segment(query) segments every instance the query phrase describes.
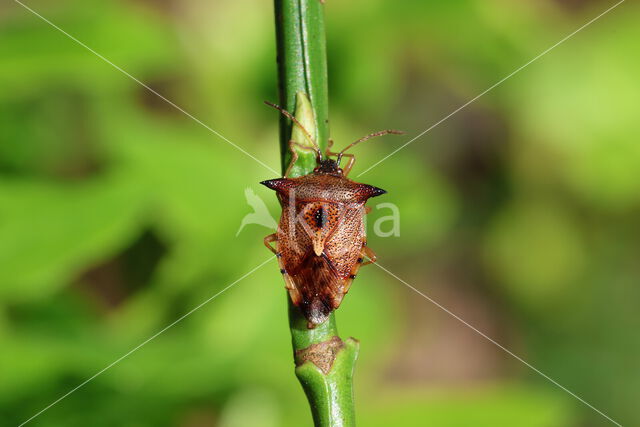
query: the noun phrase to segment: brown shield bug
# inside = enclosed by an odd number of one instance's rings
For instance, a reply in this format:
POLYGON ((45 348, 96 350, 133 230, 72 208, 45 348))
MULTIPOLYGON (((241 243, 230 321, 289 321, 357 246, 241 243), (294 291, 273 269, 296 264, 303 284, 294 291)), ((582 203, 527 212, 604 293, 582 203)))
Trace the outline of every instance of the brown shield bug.
POLYGON ((357 144, 373 137, 388 134, 400 134, 400 131, 386 130, 368 135, 354 142, 338 153, 331 152, 331 139, 324 155, 307 130, 289 113, 277 105, 266 103, 280 111, 297 125, 311 143, 311 148, 290 140, 289 147, 293 155, 284 177, 260 182, 266 186, 276 191, 282 210, 277 232, 265 237, 264 244, 278 256, 279 266, 293 304, 300 309, 308 321, 308 328, 324 322, 332 311, 338 308, 356 276, 360 266, 375 262, 377 256, 366 244, 366 235, 364 215, 371 210, 364 205, 369 198, 385 194, 385 190, 350 180, 347 176, 355 161, 354 155, 344 153, 357 144), (289 174, 298 157, 295 147, 306 150, 314 150, 316 157, 316 166, 312 173, 290 179, 289 174), (343 157, 348 157, 349 161, 344 168, 339 167, 343 157), (277 243, 275 248, 271 246, 272 241, 277 243))

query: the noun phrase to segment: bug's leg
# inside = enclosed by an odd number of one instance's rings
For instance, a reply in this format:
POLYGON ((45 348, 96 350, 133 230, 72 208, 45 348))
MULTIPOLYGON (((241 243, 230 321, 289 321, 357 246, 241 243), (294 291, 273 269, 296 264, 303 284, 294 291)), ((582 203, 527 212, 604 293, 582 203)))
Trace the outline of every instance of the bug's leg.
POLYGON ((326 153, 327 157, 333 155, 337 155, 337 153, 335 153, 331 152, 331 149, 334 143, 335 142, 331 139, 329 139, 327 143, 326 149, 326 153))
MULTIPOLYGON (((300 299, 299 293, 296 289, 291 279, 283 268, 281 258, 278 262, 281 268, 281 272, 284 276, 285 280, 285 287, 288 291, 293 292, 291 296, 293 300, 300 299)), ((268 235, 264 238, 264 243, 266 247, 276 255, 276 257, 280 258, 280 254, 272 245, 271 247, 271 242, 276 242, 278 241, 276 232, 272 234, 268 235)))
POLYGON ((264 242, 265 246, 277 256, 278 254, 277 250, 270 244, 273 242, 277 242, 277 235, 278 234, 275 233, 268 235, 264 238, 264 242))
POLYGON ((299 157, 298 153, 295 149, 294 146, 300 149, 308 151, 316 152, 316 148, 308 147, 304 146, 292 140, 290 140, 288 144, 290 150, 292 154, 291 160, 285 172, 284 176, 285 178, 289 176, 292 168, 299 157))
POLYGON ((326 150, 325 152, 327 157, 336 156, 339 154, 339 153, 331 151, 332 145, 333 147, 334 141, 331 139, 329 139, 327 145, 326 150))
MULTIPOLYGON (((342 157, 348 157, 349 159, 347 164, 343 169, 343 175, 346 177, 352 168, 355 162, 355 157, 353 154, 349 153, 344 153, 343 152, 342 157)), ((326 153, 327 157, 333 156, 337 156, 341 153, 333 152, 330 150, 333 145, 333 140, 330 139, 328 142, 327 147, 326 153)))
POLYGON ((375 253, 372 249, 367 246, 363 246, 362 251, 363 259, 364 257, 368 258, 368 260, 363 262, 362 265, 368 265, 373 263, 377 261, 377 257, 375 253))
POLYGON ((373 209, 369 206, 365 206, 364 208, 365 210, 365 214, 369 214, 372 210, 373 209))
POLYGON ((343 175, 346 177, 349 173, 353 166, 355 162, 355 155, 350 153, 343 153, 342 156, 344 157, 348 157, 349 159, 346 166, 343 169, 343 175))
POLYGON ((292 156, 289 164, 285 172, 284 176, 285 178, 289 176, 292 168, 297 160, 299 156, 297 152, 292 145, 296 144, 293 140, 289 141, 289 148, 292 154, 292 156))

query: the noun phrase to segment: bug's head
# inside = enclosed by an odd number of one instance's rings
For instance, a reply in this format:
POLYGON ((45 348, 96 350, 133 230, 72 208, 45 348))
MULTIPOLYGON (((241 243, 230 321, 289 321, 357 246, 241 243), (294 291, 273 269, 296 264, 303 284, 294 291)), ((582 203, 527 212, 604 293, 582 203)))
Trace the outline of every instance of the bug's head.
POLYGON ((314 173, 319 174, 342 175, 343 170, 339 168, 338 161, 328 158, 324 159, 318 159, 317 165, 314 169, 314 173))

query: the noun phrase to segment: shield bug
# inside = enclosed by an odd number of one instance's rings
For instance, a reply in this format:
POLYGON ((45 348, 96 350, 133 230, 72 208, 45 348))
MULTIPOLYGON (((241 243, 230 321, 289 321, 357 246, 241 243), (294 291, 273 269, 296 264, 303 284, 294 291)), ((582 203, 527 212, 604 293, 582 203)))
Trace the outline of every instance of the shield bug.
POLYGON ((293 156, 284 177, 260 182, 276 192, 282 208, 282 213, 276 233, 266 236, 263 243, 276 254, 292 303, 300 309, 308 321, 308 328, 324 322, 332 311, 338 308, 356 276, 360 266, 375 262, 377 256, 366 244, 366 235, 364 215, 371 210, 365 204, 369 198, 381 195, 387 192, 374 186, 356 182, 346 177, 355 163, 354 155, 345 152, 357 144, 376 136, 403 133, 395 130, 386 130, 370 134, 352 143, 338 153, 330 151, 332 144, 330 139, 326 152, 322 152, 307 130, 289 113, 280 107, 267 102, 271 106, 279 110, 301 129, 311 144, 311 148, 292 141, 288 143, 293 156), (288 177, 297 157, 296 148, 315 151, 316 166, 312 173, 298 177, 288 177), (344 156, 349 159, 344 169, 339 166, 344 156))

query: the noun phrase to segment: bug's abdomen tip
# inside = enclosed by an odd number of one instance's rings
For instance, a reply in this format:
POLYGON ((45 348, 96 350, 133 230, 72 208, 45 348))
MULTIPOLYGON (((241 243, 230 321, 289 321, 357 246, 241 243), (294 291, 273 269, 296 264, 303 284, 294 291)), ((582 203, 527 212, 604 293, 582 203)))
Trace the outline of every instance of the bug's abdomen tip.
POLYGON ((311 303, 308 310, 305 314, 310 323, 317 325, 325 322, 332 310, 328 307, 319 299, 314 299, 311 303))

